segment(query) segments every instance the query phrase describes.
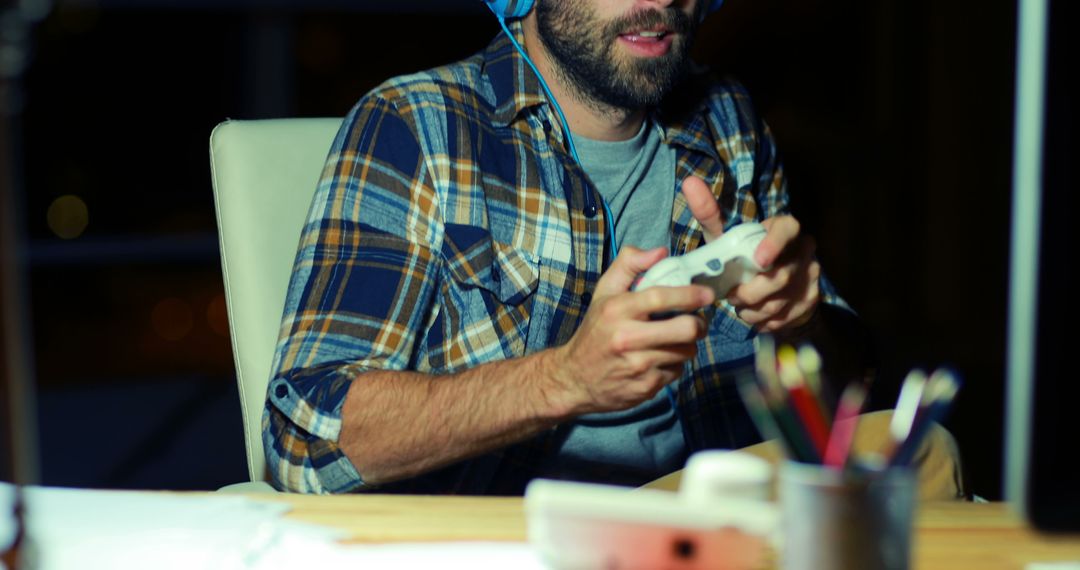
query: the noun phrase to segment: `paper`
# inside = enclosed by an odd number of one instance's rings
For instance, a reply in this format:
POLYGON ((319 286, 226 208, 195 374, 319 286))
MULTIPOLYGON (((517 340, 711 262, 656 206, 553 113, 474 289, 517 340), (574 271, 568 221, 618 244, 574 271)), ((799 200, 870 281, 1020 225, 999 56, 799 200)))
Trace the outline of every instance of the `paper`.
POLYGON ((426 568, 442 570, 545 570, 529 543, 462 542, 444 543, 408 543, 377 545, 359 545, 345 546, 323 542, 313 543, 290 536, 264 557, 260 563, 251 567, 256 570, 310 568, 361 568, 366 570, 377 569, 426 568))
POLYGON ((1048 562, 1030 563, 1025 566, 1025 570, 1080 570, 1080 561, 1074 561, 1072 562, 1048 562))
MULTIPOLYGON (((87 490, 30 487, 24 491, 29 542, 39 570, 66 569, 219 569, 268 570, 306 568, 438 568, 442 570, 500 570, 507 569, 542 570, 542 566, 528 543, 475 542, 371 545, 342 545, 338 541, 344 533, 331 528, 290 521, 282 516, 291 508, 287 504, 260 501, 233 495, 199 495, 87 490)), ((0 484, 0 549, 12 542, 16 530, 11 516, 15 491, 10 485, 0 484)))

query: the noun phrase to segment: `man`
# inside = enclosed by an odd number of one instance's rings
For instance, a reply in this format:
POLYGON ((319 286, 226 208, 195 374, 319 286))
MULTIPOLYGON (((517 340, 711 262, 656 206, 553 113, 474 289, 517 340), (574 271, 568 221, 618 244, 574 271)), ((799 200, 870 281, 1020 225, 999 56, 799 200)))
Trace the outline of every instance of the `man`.
POLYGON ((754 336, 759 330, 795 339, 823 328, 824 313, 846 312, 814 260, 814 246, 790 214, 783 174, 772 139, 740 86, 688 69, 687 52, 703 8, 693 0, 540 0, 532 11, 509 25, 565 114, 572 141, 531 67, 504 33, 473 58, 423 73, 392 79, 364 97, 346 118, 331 151, 299 248, 264 418, 264 440, 273 481, 279 488, 308 492, 521 493, 530 478, 545 476, 638 485, 680 468, 689 454, 698 449, 747 446, 760 440, 735 392, 732 376, 752 362, 754 336), (669 253, 682 254, 722 235, 725 227, 760 220, 769 230, 754 259, 769 270, 720 299, 700 285, 631 292, 636 277, 669 253), (568 151, 580 147, 580 164, 568 151))

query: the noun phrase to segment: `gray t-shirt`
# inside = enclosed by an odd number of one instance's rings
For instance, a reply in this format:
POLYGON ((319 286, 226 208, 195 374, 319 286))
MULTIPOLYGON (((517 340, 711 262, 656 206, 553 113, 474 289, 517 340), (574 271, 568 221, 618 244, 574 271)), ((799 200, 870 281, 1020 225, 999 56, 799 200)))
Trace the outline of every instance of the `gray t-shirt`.
MULTIPOLYGON (((686 457, 686 446, 681 426, 666 390, 661 390, 654 398, 628 410, 583 416, 561 428, 563 437, 558 452, 541 471, 541 476, 583 480, 600 480, 614 484, 639 485, 683 467, 686 457)), ((625 141, 609 142, 573 137, 583 168, 610 208, 615 221, 615 235, 619 247, 630 245, 643 249, 669 245, 675 171, 675 150, 663 144, 659 128, 646 120, 637 136, 625 141)))

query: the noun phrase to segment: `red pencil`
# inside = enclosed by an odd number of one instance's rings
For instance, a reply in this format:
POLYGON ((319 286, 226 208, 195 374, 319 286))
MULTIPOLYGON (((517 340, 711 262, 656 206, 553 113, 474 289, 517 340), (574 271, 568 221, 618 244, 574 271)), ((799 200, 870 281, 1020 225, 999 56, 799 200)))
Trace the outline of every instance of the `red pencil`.
POLYGON ((784 345, 778 352, 778 359, 780 367, 780 379, 789 396, 792 405, 804 426, 819 457, 824 456, 828 442, 828 431, 827 422, 821 409, 817 404, 817 400, 807 387, 804 377, 798 366, 796 351, 792 346, 784 345))

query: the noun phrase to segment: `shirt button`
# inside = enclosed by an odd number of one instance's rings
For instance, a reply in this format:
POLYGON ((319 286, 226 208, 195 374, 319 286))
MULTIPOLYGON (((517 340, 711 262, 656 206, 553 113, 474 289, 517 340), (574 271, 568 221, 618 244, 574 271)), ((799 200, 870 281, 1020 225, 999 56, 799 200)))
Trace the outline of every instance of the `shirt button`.
POLYGON ((595 217, 597 213, 597 208, 594 206, 588 206, 584 208, 583 212, 586 217, 591 219, 595 217))
POLYGON ((283 384, 279 384, 275 389, 275 394, 277 398, 281 399, 285 398, 288 394, 288 390, 287 386, 283 384))
POLYGON ((586 291, 582 294, 581 299, 581 303, 583 307, 587 307, 591 304, 592 296, 591 292, 586 291))

